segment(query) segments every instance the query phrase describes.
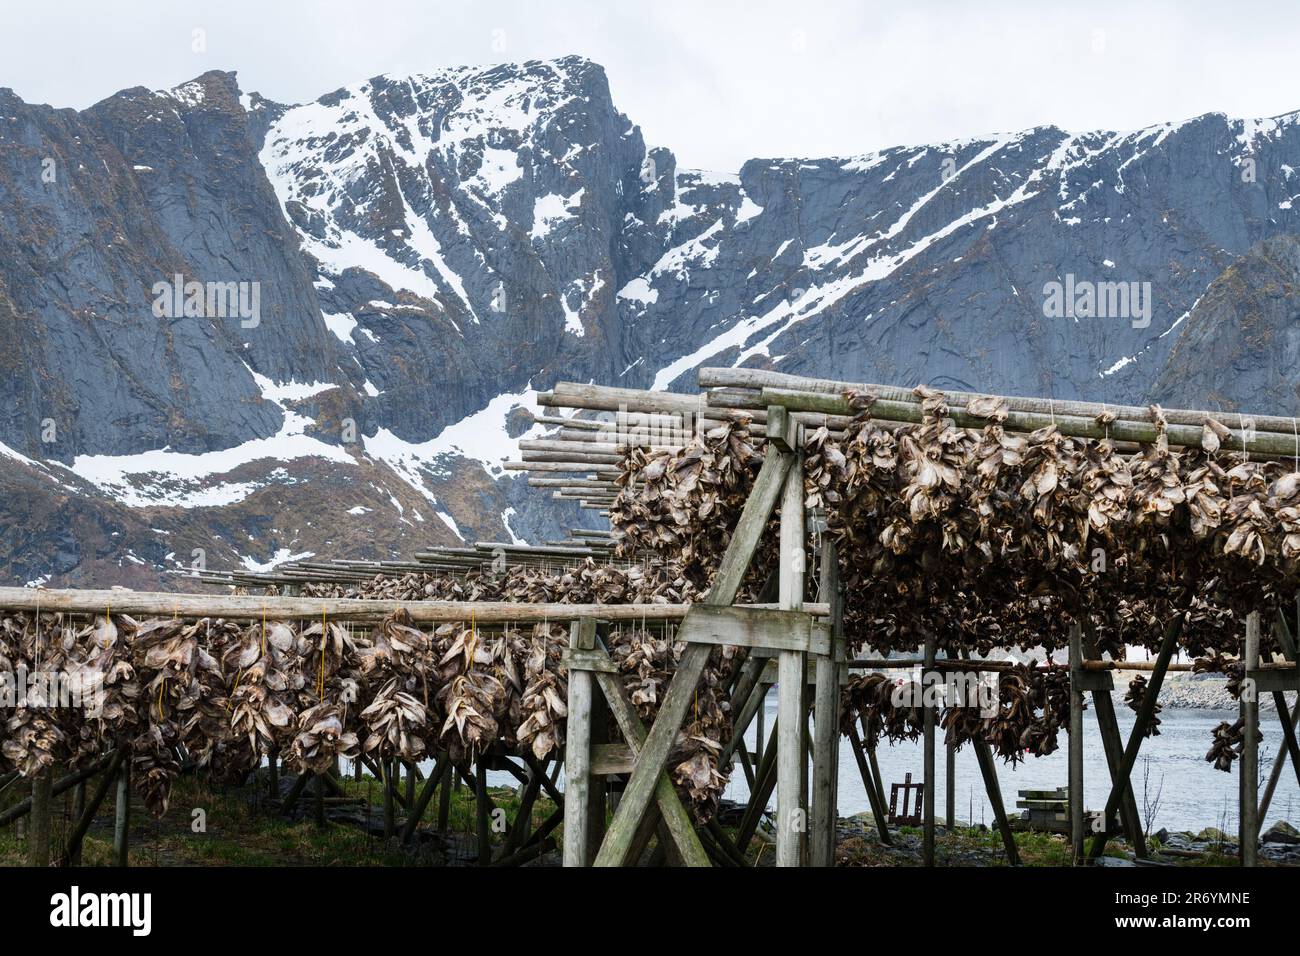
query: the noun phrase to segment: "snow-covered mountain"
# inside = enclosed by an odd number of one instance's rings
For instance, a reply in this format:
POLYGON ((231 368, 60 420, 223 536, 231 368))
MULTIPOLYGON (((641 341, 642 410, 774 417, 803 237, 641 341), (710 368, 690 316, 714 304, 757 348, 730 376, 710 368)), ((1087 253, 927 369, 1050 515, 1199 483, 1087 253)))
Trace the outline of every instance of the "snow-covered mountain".
MULTIPOLYGON (((529 491, 500 467, 532 427, 522 410, 558 378, 655 388, 689 387, 699 365, 755 364, 819 376, 1135 402, 1170 394, 1170 382, 1197 382, 1206 403, 1284 412, 1298 401, 1282 360, 1257 373, 1217 361, 1196 307, 1219 275, 1275 275, 1267 269, 1225 270, 1259 243, 1300 232, 1300 133, 1295 114, 1259 122, 1212 115, 1128 133, 1072 134, 1049 128, 846 158, 750 161, 735 175, 678 169, 669 149, 647 148, 637 127, 614 106, 602 68, 577 58, 373 79, 291 107, 239 90, 234 74, 211 72, 171 91, 126 90, 82 112, 30 105, 0 90, 0 357, 8 365, 0 430, 0 560, 10 580, 155 584, 161 570, 190 566, 198 549, 209 567, 260 566, 305 553, 383 557, 470 539, 546 538, 589 518, 529 491)), ((1275 307, 1243 355, 1296 337, 1291 286, 1274 284, 1275 307)), ((1224 280, 1213 297, 1216 329, 1249 297, 1224 280)))

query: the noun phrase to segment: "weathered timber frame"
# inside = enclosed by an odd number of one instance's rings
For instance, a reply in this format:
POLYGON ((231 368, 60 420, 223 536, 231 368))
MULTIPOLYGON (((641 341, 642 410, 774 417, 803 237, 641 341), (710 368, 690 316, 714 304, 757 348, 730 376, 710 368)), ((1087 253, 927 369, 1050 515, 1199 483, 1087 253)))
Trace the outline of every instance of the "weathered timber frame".
POLYGON ((611 659, 597 640, 593 621, 582 620, 573 630, 566 662, 570 672, 566 747, 565 866, 634 866, 654 832, 666 833, 682 864, 707 867, 713 861, 667 775, 667 762, 714 646, 739 645, 751 653, 732 690, 741 717, 723 759, 744 747, 742 734, 764 700, 762 658, 776 654, 779 677, 775 748, 769 745, 753 774, 752 802, 735 846, 717 826, 705 831, 710 848, 728 862, 741 860, 767 796, 769 777, 777 790, 776 859, 781 866, 833 863, 838 706, 843 653, 836 648, 839 628, 835 596, 839 586, 833 557, 823 561, 821 583, 831 607, 830 622, 818 621, 804 604, 807 557, 799 426, 780 406, 767 410, 768 443, 765 458, 705 602, 688 610, 676 637, 687 645, 650 728, 644 727, 626 695, 611 659), (733 605, 768 521, 780 504, 779 607, 775 610, 733 605), (619 803, 597 847, 592 837, 586 796, 598 771, 629 772, 619 803), (598 686, 625 741, 620 745, 592 746, 592 688, 598 686), (814 657, 813 840, 809 844, 807 712, 808 655, 814 657))

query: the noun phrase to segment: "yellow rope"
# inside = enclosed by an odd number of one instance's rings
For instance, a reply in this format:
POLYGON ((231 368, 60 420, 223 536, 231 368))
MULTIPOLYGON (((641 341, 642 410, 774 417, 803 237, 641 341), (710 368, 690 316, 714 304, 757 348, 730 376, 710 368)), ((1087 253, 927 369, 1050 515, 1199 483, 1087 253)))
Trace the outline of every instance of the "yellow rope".
POLYGON ((242 676, 242 668, 237 670, 236 678, 227 702, 227 707, 228 711, 233 710, 233 697, 237 692, 242 676))
POLYGON ((468 659, 466 669, 467 673, 473 667, 474 659, 474 654, 476 649, 477 639, 476 620, 475 613, 471 610, 471 633, 468 645, 468 659))

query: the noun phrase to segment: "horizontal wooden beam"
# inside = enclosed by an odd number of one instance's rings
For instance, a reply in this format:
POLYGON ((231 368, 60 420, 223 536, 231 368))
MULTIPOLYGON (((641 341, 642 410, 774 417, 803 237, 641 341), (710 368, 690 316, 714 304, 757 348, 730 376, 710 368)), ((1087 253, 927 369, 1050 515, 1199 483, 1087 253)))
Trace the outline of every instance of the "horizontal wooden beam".
POLYGON ((811 615, 803 611, 773 610, 728 606, 695 605, 686 616, 678 633, 678 639, 688 642, 807 652, 814 654, 828 654, 830 649, 829 633, 825 627, 817 624, 811 615))
MULTIPOLYGON (((558 603, 414 601, 150 592, 123 590, 50 590, 0 586, 0 610, 102 614, 107 612, 140 616, 215 617, 250 620, 320 620, 323 613, 330 620, 377 620, 404 608, 417 623, 442 623, 475 620, 480 623, 563 621, 586 617, 609 621, 672 621, 685 619, 691 604, 572 604, 558 603)), ((830 612, 827 604, 804 606, 811 613, 823 616, 830 612)))
POLYGON ((575 648, 566 648, 562 654, 562 661, 569 670, 600 671, 610 673, 618 673, 617 665, 603 652, 599 653, 595 651, 575 648))
MULTIPOLYGON (((698 370, 697 377, 701 388, 744 388, 759 392, 769 387, 842 396, 846 391, 859 391, 876 395, 879 399, 916 403, 920 401, 911 388, 806 377, 762 369, 704 367, 698 370)), ((1149 420, 1149 409, 1145 407, 1093 402, 1017 396, 993 396, 983 393, 943 390, 949 406, 966 405, 970 400, 995 398, 1006 402, 1010 411, 1017 411, 1094 418, 1103 413, 1113 414, 1117 419, 1149 420)), ((1211 417, 1228 427, 1243 428, 1242 421, 1252 423, 1256 431, 1270 431, 1292 436, 1295 423, 1291 417, 1232 412, 1167 408, 1162 410, 1168 423, 1201 426, 1211 417)))
MULTIPOLYGON (((1003 426, 1010 430, 1030 432, 1052 425, 1063 435, 1096 439, 1106 438, 1152 444, 1157 439, 1157 429, 1154 423, 1118 420, 1108 425, 1098 424, 1094 419, 1068 415, 1010 411, 1003 426)), ((765 387, 762 392, 764 402, 769 405, 782 405, 793 410, 808 410, 831 413, 849 411, 848 400, 843 396, 765 387)), ((1222 441, 1224 451, 1245 449, 1255 453, 1283 456, 1293 455, 1297 438, 1289 434, 1235 431, 1231 438, 1222 441)), ((922 406, 918 403, 878 400, 871 407, 871 418, 916 423, 923 421, 922 406)), ((1200 426, 1169 424, 1166 432, 1169 444, 1201 448, 1202 430, 1200 426)), ((960 427, 983 429, 991 420, 958 409, 951 409, 947 417, 960 427)))
POLYGON ((614 743, 612 744, 597 744, 592 746, 591 773, 600 776, 607 776, 631 773, 635 766, 636 758, 630 745, 614 743))

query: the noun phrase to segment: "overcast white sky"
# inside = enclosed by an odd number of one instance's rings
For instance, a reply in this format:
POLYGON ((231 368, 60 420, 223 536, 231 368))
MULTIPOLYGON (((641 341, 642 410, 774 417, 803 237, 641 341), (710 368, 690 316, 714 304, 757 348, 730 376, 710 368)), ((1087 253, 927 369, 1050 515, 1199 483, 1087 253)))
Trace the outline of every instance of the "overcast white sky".
POLYGON ((1070 129, 1128 129, 1212 111, 1257 118, 1300 109, 1300 19, 1295 2, 1052 2, 1045 0, 895 0, 889 3, 840 0, 427 0, 297 3, 290 0, 135 0, 131 2, 6 0, 0 13, 0 82, 28 101, 82 108, 126 86, 171 87, 209 69, 238 70, 241 86, 282 102, 302 102, 375 74, 426 72, 445 66, 583 54, 606 66, 616 104, 642 127, 648 143, 673 148, 683 166, 735 171, 747 157, 849 155, 893 145, 928 142, 1050 124, 1070 129), (205 31, 206 51, 192 50, 195 29, 205 31))

